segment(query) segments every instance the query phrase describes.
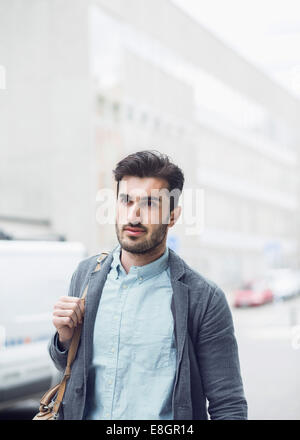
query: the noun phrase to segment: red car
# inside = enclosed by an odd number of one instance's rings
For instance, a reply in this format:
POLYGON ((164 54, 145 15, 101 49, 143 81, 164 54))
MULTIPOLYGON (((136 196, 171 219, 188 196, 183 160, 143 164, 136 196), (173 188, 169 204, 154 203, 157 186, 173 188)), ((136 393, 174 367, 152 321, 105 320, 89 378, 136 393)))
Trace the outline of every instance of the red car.
POLYGON ((259 306, 273 301, 274 298, 272 290, 262 281, 254 282, 249 283, 245 286, 234 293, 234 301, 233 303, 234 307, 259 306))

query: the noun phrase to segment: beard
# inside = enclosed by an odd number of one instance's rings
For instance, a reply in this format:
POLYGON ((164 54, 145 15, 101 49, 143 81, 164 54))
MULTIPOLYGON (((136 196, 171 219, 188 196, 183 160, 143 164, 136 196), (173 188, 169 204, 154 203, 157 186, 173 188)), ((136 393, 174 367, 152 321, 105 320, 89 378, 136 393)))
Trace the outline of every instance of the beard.
MULTIPOLYGON (((157 248, 164 240, 167 234, 168 224, 161 224, 154 230, 149 238, 137 237, 130 237, 122 238, 120 233, 124 231, 123 226, 120 230, 116 222, 115 228, 118 241, 122 249, 133 254, 145 254, 150 252, 157 248)), ((137 227, 142 227, 142 225, 134 225, 137 227)))

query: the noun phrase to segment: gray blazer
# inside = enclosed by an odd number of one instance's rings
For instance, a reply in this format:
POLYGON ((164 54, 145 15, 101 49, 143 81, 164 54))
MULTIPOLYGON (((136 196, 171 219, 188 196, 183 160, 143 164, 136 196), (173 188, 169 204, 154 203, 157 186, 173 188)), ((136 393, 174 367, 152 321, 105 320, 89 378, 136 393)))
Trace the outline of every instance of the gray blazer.
MULTIPOLYGON (((174 322, 177 353, 177 367, 172 399, 174 419, 181 420, 207 420, 208 416, 212 419, 247 419, 247 407, 240 370, 238 351, 231 312, 223 291, 216 285, 188 266, 173 250, 169 251, 169 264, 173 293, 171 306, 174 322)), ((112 252, 103 260, 101 271, 95 271, 98 254, 80 262, 71 279, 69 296, 81 296, 88 282, 89 286, 85 306, 85 315, 80 344, 73 364, 71 377, 68 382, 59 416, 60 419, 78 420, 83 418, 86 396, 88 372, 92 359, 94 325, 101 294, 113 259, 112 252)), ((49 345, 49 353, 58 370, 63 371, 66 365, 67 353, 60 351, 57 344, 58 334, 54 333, 49 345)))

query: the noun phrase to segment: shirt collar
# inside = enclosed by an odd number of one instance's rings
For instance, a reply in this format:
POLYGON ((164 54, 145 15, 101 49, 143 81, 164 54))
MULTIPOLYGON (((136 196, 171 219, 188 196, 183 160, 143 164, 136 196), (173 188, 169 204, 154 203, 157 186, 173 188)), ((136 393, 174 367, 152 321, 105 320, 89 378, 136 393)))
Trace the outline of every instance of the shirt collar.
POLYGON ((114 278, 117 279, 119 276, 120 272, 124 275, 126 276, 126 272, 121 263, 120 258, 120 254, 121 248, 119 244, 115 250, 114 250, 113 254, 113 258, 111 266, 111 268, 114 274, 114 278))
MULTIPOLYGON (((168 266, 169 254, 169 250, 167 246, 164 253, 161 257, 160 257, 152 262, 142 266, 131 266, 130 270, 128 274, 136 275, 140 283, 146 279, 151 278, 159 274, 165 270, 168 266)), ((120 259, 121 247, 119 244, 113 253, 113 259, 111 267, 114 273, 116 280, 121 273, 126 276, 126 272, 122 265, 120 259)))

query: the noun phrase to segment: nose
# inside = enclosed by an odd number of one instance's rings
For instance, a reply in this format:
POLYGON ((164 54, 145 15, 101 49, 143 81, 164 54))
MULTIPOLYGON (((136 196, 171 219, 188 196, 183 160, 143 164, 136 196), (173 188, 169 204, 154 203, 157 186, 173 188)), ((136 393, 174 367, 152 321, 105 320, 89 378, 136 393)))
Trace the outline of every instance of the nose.
POLYGON ((128 216, 127 221, 133 225, 135 225, 141 223, 141 219, 140 208, 139 208, 137 203, 133 203, 129 208, 128 206, 128 216))

